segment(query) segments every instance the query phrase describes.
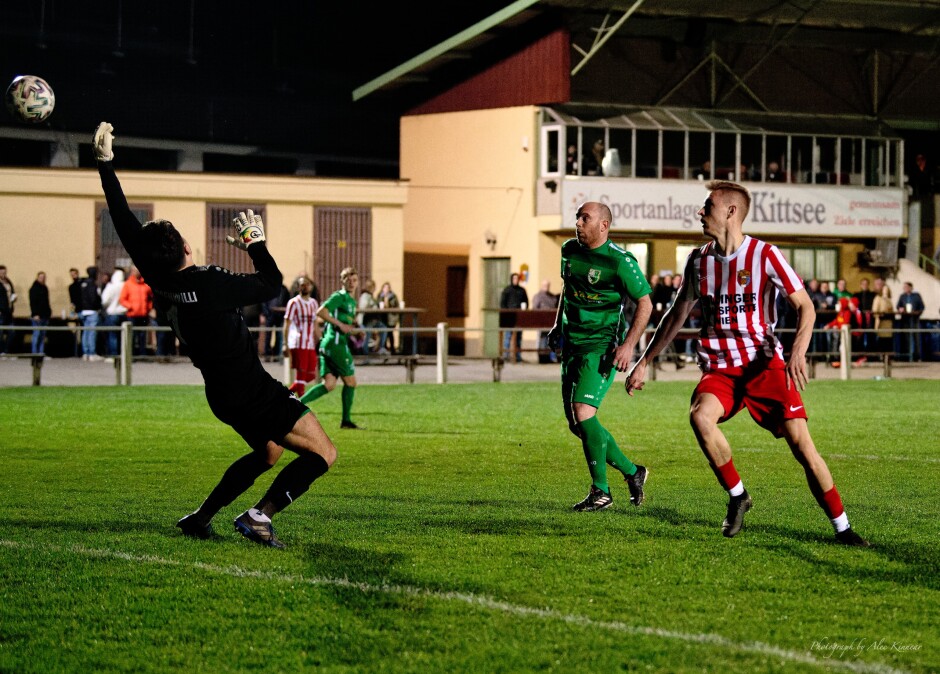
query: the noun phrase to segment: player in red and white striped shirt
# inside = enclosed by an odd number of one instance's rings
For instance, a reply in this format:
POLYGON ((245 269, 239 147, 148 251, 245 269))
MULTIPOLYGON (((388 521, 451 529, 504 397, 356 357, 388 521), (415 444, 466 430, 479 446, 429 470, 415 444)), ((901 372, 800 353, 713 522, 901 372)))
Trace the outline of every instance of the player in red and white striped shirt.
POLYGON ((689 419, 698 441, 721 485, 728 491, 730 498, 722 532, 729 539, 741 530, 745 514, 753 503, 734 466, 730 445, 718 426, 745 407, 759 425, 785 440, 804 469, 811 492, 832 522, 838 543, 868 547, 868 543, 852 530, 827 465, 818 452, 809 432, 804 404, 799 393, 808 382, 805 358, 815 320, 815 309, 799 277, 774 246, 743 234, 743 224, 750 206, 750 194, 743 186, 727 181, 708 182, 709 194, 699 214, 705 236, 713 240, 690 254, 675 302, 662 319, 646 351, 628 373, 626 383, 627 394, 643 388, 647 368, 663 348, 673 340, 697 301, 701 304, 702 326, 698 356, 703 375, 693 394, 689 419), (776 297, 782 291, 797 313, 797 329, 790 358, 785 363, 781 343, 773 332, 776 321, 776 297))
POLYGON ((295 380, 289 388, 299 396, 303 394, 308 383, 315 383, 318 375, 318 351, 319 331, 317 321, 318 301, 311 296, 312 282, 309 278, 301 277, 298 281, 299 294, 289 300, 285 308, 284 333, 284 353, 290 357, 292 367, 295 371, 295 380))

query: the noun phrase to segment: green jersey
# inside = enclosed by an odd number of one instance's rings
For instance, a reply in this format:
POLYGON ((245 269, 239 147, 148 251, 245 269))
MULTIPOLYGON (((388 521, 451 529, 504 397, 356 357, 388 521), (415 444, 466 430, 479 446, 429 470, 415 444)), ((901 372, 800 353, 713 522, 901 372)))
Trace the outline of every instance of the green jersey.
MULTIPOLYGON (((340 322, 352 325, 356 324, 357 302, 344 288, 335 292, 321 305, 327 308, 331 316, 340 322)), ((326 346, 347 345, 347 336, 342 333, 331 323, 326 323, 321 345, 326 346)))
POLYGON ((623 306, 626 299, 636 300, 650 293, 651 289, 634 256, 610 240, 595 249, 587 249, 575 239, 570 239, 562 245, 562 276, 564 287, 562 299, 562 332, 566 352, 574 353, 603 352, 622 343, 625 336, 627 325, 623 312, 623 306))

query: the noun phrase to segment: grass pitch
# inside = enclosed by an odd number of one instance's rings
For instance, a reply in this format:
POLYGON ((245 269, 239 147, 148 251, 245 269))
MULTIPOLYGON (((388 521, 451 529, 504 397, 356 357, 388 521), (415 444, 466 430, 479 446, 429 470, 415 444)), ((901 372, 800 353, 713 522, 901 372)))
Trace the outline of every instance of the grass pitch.
POLYGON ((213 418, 198 387, 0 389, 0 490, 5 514, 0 521, 0 671, 7 672, 448 672, 775 671, 924 672, 940 670, 940 551, 938 545, 940 454, 940 381, 813 381, 805 396, 817 445, 829 463, 854 527, 876 547, 852 550, 833 544, 831 526, 808 492, 802 472, 785 447, 742 414, 725 425, 739 471, 755 502, 740 536, 728 541, 719 533, 727 499, 697 448, 686 419, 691 383, 655 383, 630 400, 616 384, 599 414, 629 457, 650 467, 646 504, 633 508, 623 483, 612 474, 614 505, 605 512, 578 514, 569 509, 588 492, 589 478, 579 443, 567 432, 556 384, 421 385, 360 387, 353 416, 366 430, 339 431, 339 392, 317 401, 316 412, 340 450, 337 465, 275 522, 288 550, 264 549, 236 535, 230 521, 264 492, 277 468, 214 520, 219 539, 207 542, 185 539, 173 524, 200 503, 230 462, 247 451, 237 436, 213 418))

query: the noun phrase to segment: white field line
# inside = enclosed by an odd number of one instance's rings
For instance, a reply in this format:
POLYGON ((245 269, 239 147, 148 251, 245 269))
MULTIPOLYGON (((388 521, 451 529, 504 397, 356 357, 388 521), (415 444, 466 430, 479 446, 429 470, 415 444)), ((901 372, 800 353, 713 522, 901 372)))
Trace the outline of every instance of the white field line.
POLYGON ((471 593, 439 591, 415 586, 392 584, 375 584, 353 581, 346 578, 312 577, 267 571, 245 569, 235 566, 221 566, 197 562, 183 562, 158 556, 134 554, 113 550, 88 548, 83 546, 36 545, 0 539, 0 546, 15 549, 35 549, 52 552, 63 552, 90 557, 117 559, 129 562, 191 568, 216 574, 241 578, 253 578, 291 584, 302 584, 353 589, 366 594, 385 594, 434 599, 446 602, 459 602, 475 607, 508 615, 558 621, 579 626, 633 635, 656 637, 663 639, 717 646, 740 652, 754 653, 787 661, 826 669, 868 674, 906 674, 906 672, 881 664, 835 658, 819 658, 807 653, 785 649, 758 641, 735 641, 717 634, 680 632, 661 628, 629 625, 618 621, 601 621, 582 615, 566 613, 547 608, 540 608, 510 603, 471 593))
MULTIPOLYGON (((850 454, 832 453, 821 450, 820 453, 824 459, 830 458, 834 459, 847 460, 856 459, 874 461, 920 462, 929 463, 940 463, 940 458, 934 457, 914 457, 904 456, 882 455, 850 454)), ((784 445, 779 449, 743 448, 732 448, 735 452, 739 451, 753 453, 775 454, 779 452, 786 452, 786 446, 784 445)))

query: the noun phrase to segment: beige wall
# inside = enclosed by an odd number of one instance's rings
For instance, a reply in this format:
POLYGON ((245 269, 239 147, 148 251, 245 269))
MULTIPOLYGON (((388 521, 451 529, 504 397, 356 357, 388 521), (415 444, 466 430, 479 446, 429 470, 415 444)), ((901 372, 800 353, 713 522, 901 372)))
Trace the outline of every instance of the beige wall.
MULTIPOLYGON (((551 278, 554 291, 560 290, 560 249, 541 230, 557 230, 561 226, 558 218, 537 218, 534 214, 534 190, 537 167, 537 109, 532 107, 408 116, 401 119, 401 177, 410 183, 408 202, 405 207, 405 252, 444 254, 464 253, 469 257, 469 302, 467 328, 482 327, 482 296, 481 259, 487 257, 510 257, 512 270, 518 271, 525 264, 530 269, 526 289, 530 296, 537 292, 541 278, 551 278), (496 243, 493 247, 486 244, 487 233, 495 235, 496 243)), ((468 342, 468 354, 479 355, 479 339, 468 342)))
MULTIPOLYGON (((303 177, 224 175, 190 173, 117 172, 129 202, 152 204, 155 217, 173 221, 193 247, 197 263, 205 262, 207 203, 265 203, 268 245, 287 281, 301 269, 312 273, 313 211, 316 205, 372 207, 373 230, 373 265, 376 275, 400 288, 403 283, 403 206, 407 198, 407 186, 395 181, 326 179, 303 177)), ((29 311, 27 292, 38 271, 46 271, 54 317, 68 307, 69 267, 78 267, 84 277, 85 268, 95 263, 96 205, 104 201, 99 178, 95 170, 0 169, 0 264, 6 265, 19 295, 14 315, 26 317, 29 311)))

